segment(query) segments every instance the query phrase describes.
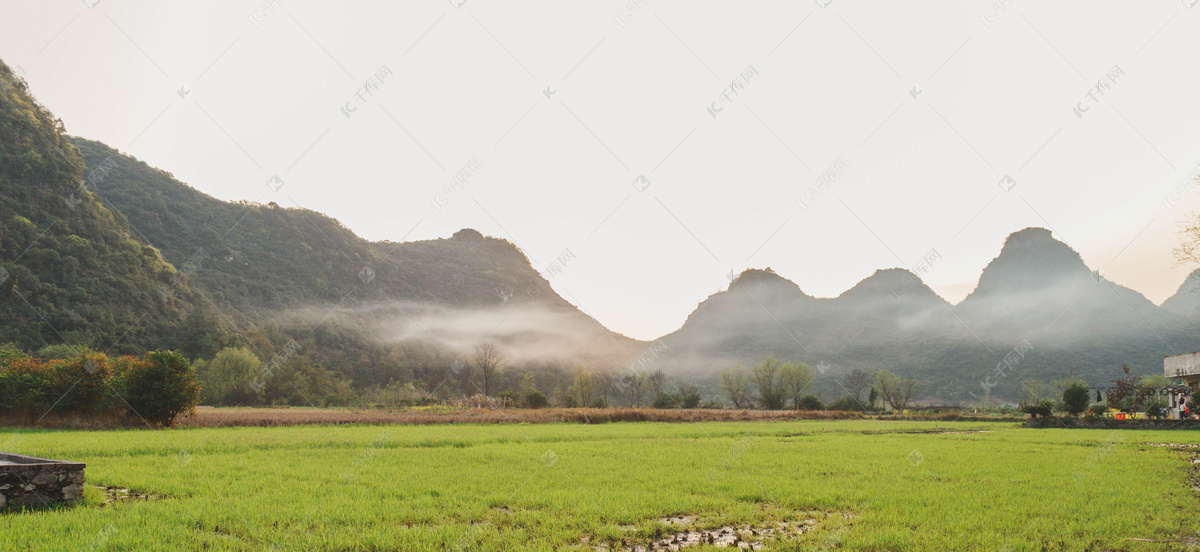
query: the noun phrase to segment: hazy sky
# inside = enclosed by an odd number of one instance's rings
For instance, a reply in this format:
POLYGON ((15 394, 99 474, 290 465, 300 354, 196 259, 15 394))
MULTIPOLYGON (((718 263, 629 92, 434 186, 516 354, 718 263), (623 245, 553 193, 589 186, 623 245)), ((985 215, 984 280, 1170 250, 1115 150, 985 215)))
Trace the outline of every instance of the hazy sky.
POLYGON ((1103 274, 1160 302, 1175 291, 1192 267, 1176 267, 1171 255, 1180 221, 1200 207, 1200 190, 1179 184, 1200 160, 1199 10, 1193 0, 1043 3, 798 1, 741 3, 689 2, 343 2, 0 1, 0 58, 25 75, 38 99, 62 119, 70 133, 107 142, 218 198, 305 206, 326 213, 370 240, 430 239, 469 227, 516 242, 542 271, 566 249, 574 255, 550 281, 558 292, 613 329, 648 339, 676 329, 700 300, 728 284, 728 272, 770 266, 812 295, 835 296, 879 268, 913 265, 931 249, 941 254, 923 278, 954 303, 966 295, 1009 233, 1028 226, 1048 226, 1103 274), (444 193, 445 183, 474 158, 483 165, 456 193, 444 193), (276 192, 266 184, 276 174, 284 185, 276 192))

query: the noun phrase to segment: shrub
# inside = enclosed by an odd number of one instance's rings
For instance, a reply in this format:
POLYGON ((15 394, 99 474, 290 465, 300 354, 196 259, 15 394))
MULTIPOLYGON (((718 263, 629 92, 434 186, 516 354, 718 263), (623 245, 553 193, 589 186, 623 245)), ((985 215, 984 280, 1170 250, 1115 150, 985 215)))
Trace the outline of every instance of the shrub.
POLYGON ((1101 404, 1095 404, 1090 407, 1087 412, 1087 418, 1104 418, 1108 410, 1108 406, 1101 404))
POLYGON ((1021 410, 1031 416, 1031 418, 1037 418, 1038 416, 1047 417, 1051 416, 1055 405, 1054 401, 1048 400, 1043 400, 1036 403, 1022 406, 1021 410))
POLYGON ((127 372, 123 375, 121 389, 132 414, 153 425, 169 426, 177 415, 192 411, 198 402, 201 389, 187 359, 174 351, 159 351, 146 354, 144 361, 131 363, 127 372))
POLYGON ((517 406, 520 401, 520 397, 515 392, 511 391, 503 391, 496 394, 497 398, 505 402, 506 406, 517 406))
POLYGON ((835 411, 856 411, 860 412, 864 410, 864 406, 852 397, 846 396, 828 406, 828 410, 835 411))
POLYGON ((1090 398, 1086 386, 1076 383, 1067 388, 1063 393, 1062 410, 1071 415, 1076 416, 1085 411, 1090 403, 1090 398))
POLYGON ((681 407, 687 409, 693 409, 699 406, 701 398, 699 394, 695 393, 690 393, 682 396, 680 403, 681 407))
POLYGON ((651 405, 653 408, 660 409, 668 409, 675 408, 677 402, 669 394, 663 393, 659 393, 651 405))
POLYGON ((539 391, 534 391, 526 395, 525 400, 525 405, 529 408, 536 409, 545 408, 550 404, 544 394, 539 391))
POLYGON ((568 395, 563 398, 562 405, 565 408, 576 408, 579 406, 578 401, 573 395, 568 395))
POLYGON ((598 397, 593 400, 589 406, 592 408, 607 408, 608 404, 606 400, 602 397, 598 397))
POLYGON ((824 410, 825 406, 820 399, 813 395, 806 395, 798 400, 797 403, 798 410, 812 411, 815 410, 824 410))
POLYGON ((1166 403, 1161 400, 1156 400, 1148 402, 1145 412, 1146 416, 1151 419, 1163 419, 1167 417, 1166 403))

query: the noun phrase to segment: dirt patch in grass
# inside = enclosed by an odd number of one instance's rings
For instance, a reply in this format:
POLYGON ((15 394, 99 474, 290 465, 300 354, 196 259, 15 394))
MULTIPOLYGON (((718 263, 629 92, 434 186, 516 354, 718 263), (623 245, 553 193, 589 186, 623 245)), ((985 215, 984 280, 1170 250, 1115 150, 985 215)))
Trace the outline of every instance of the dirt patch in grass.
POLYGON ((93 487, 99 490, 103 495, 102 507, 116 503, 139 502, 146 502, 159 500, 163 496, 150 493, 144 493, 117 486, 107 486, 93 485, 93 487))
POLYGON ((788 516, 782 520, 766 520, 751 524, 723 524, 719 522, 705 521, 702 516, 678 515, 656 520, 658 526, 651 535, 639 535, 633 526, 622 527, 622 531, 630 535, 607 542, 600 542, 588 536, 583 539, 582 544, 597 552, 645 552, 657 550, 681 550, 702 546, 751 550, 759 550, 771 543, 797 539, 817 529, 827 518, 838 518, 845 520, 852 518, 852 514, 823 512, 808 512, 788 516))

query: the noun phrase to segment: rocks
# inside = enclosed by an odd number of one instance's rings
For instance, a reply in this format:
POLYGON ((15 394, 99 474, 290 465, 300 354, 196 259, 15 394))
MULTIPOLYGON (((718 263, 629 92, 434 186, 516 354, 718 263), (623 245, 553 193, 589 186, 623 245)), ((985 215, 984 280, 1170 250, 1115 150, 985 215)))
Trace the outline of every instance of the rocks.
POLYGON ((11 454, 0 453, 0 460, 6 461, 0 468, 0 508, 23 506, 38 506, 64 502, 72 502, 81 499, 85 480, 84 463, 62 462, 11 454))

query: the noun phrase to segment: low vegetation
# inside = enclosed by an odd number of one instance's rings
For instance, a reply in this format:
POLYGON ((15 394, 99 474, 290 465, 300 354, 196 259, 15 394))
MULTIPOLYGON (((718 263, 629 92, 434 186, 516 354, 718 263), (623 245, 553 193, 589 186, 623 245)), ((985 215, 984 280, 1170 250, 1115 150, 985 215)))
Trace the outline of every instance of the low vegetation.
MULTIPOLYGON (((89 483, 158 498, 0 516, 0 549, 11 550, 481 550, 593 550, 593 546, 643 545, 725 527, 752 529, 813 521, 804 532, 764 546, 764 550, 921 551, 971 550, 1150 551, 1183 549, 1200 530, 1188 456, 1172 447, 1149 446, 1165 438, 1161 432, 1025 429, 1013 423, 848 421, 415 426, 314 426, 279 428, 204 428, 130 432, 0 431, 0 444, 17 452, 87 462, 89 483), (1092 514, 1079 515, 1080 503, 1092 514)), ((1200 445, 1200 435, 1177 431, 1170 440, 1200 445)))

